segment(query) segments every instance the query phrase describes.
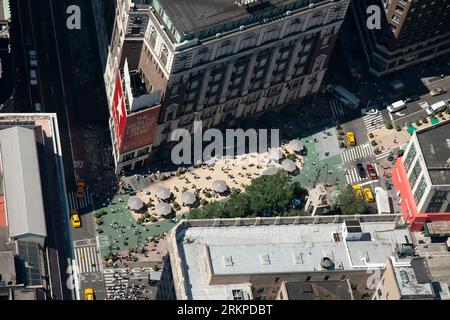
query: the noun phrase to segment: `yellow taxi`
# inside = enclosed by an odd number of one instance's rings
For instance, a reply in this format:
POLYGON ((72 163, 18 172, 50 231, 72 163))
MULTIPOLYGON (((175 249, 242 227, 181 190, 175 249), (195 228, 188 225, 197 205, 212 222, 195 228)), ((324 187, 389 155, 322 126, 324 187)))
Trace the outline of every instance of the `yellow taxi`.
POLYGON ((353 187, 355 195, 355 197, 363 197, 363 193, 362 189, 360 185, 354 185, 353 187))
POLYGON ((84 196, 84 191, 86 187, 86 181, 84 180, 78 180, 76 186, 76 195, 77 199, 82 199, 84 196))
POLYGON ((375 200, 372 192, 370 188, 364 188, 364 196, 367 202, 374 202, 375 200))
POLYGON ((85 291, 85 300, 95 300, 94 297, 94 290, 91 288, 86 288, 85 291))
POLYGON ((347 144, 351 146, 357 145, 356 144, 355 136, 353 132, 347 132, 346 136, 347 138, 347 144))
POLYGON ((81 221, 77 210, 72 210, 70 214, 70 217, 72 225, 75 228, 80 228, 81 226, 81 221))

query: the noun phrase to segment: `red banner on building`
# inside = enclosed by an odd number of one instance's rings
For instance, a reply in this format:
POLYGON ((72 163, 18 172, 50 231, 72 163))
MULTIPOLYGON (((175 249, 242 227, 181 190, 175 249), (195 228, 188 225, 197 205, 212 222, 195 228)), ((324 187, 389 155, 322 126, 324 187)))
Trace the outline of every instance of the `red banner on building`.
POLYGON ((113 99, 112 111, 114 122, 116 143, 119 150, 121 149, 123 137, 126 125, 126 120, 127 116, 125 103, 121 81, 120 73, 118 71, 117 73, 115 87, 113 99))
POLYGON ((119 149, 121 153, 124 153, 152 144, 154 139, 155 131, 156 133, 157 121, 160 110, 160 105, 146 109, 130 114, 127 118, 125 132, 123 136, 123 141, 120 149, 119 149))

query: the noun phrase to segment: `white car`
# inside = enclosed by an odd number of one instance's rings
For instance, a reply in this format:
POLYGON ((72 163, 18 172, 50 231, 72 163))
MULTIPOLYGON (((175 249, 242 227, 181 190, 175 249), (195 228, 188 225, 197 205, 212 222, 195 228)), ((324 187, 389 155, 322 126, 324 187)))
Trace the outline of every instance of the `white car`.
POLYGON ((407 107, 406 103, 402 100, 398 100, 400 101, 397 101, 388 106, 387 109, 390 113, 396 112, 402 109, 407 107))

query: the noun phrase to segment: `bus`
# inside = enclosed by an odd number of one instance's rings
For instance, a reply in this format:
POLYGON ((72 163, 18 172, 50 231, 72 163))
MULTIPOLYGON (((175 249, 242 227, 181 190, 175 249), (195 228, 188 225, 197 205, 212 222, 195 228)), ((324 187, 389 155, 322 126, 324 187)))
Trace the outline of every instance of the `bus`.
POLYGON ((347 106, 351 108, 355 108, 359 107, 360 103, 360 99, 351 93, 341 85, 331 85, 329 86, 328 87, 328 91, 337 99, 343 103, 347 106))

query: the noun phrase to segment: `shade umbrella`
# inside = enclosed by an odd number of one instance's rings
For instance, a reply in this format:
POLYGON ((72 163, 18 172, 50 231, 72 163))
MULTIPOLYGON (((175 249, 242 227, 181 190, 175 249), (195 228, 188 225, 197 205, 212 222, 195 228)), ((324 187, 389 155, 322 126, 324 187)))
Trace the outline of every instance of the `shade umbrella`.
POLYGON ((169 204, 165 203, 158 203, 155 207, 156 212, 157 214, 162 216, 166 216, 172 213, 172 208, 169 204))
POLYGON ((169 199, 172 193, 171 193, 170 189, 169 189, 165 187, 158 187, 158 188, 155 193, 156 197, 162 200, 166 200, 169 199))
POLYGON ((431 124, 433 125, 438 123, 439 121, 439 119, 434 117, 432 118, 431 119, 431 124))
POLYGON ((292 140, 291 140, 288 145, 294 152, 299 152, 303 150, 304 146, 301 142, 300 140, 296 139, 292 140))
POLYGON ((212 186, 213 190, 218 193, 223 193, 228 190, 228 186, 226 185, 225 181, 221 180, 215 180, 214 182, 213 180, 212 186))
POLYGON ((141 210, 144 206, 144 202, 139 197, 135 196, 131 196, 128 200, 128 207, 130 210, 137 211, 141 210))
POLYGON ((195 203, 197 199, 194 193, 190 192, 183 192, 181 196, 181 198, 182 202, 188 205, 191 205, 195 203))
POLYGON ((281 165, 283 169, 284 170, 289 173, 291 173, 298 169, 297 168, 296 164, 291 160, 287 159, 283 161, 281 165))
POLYGON ((278 161, 283 158, 284 154, 283 153, 280 149, 281 148, 270 149, 270 159, 275 160, 273 161, 278 161))

